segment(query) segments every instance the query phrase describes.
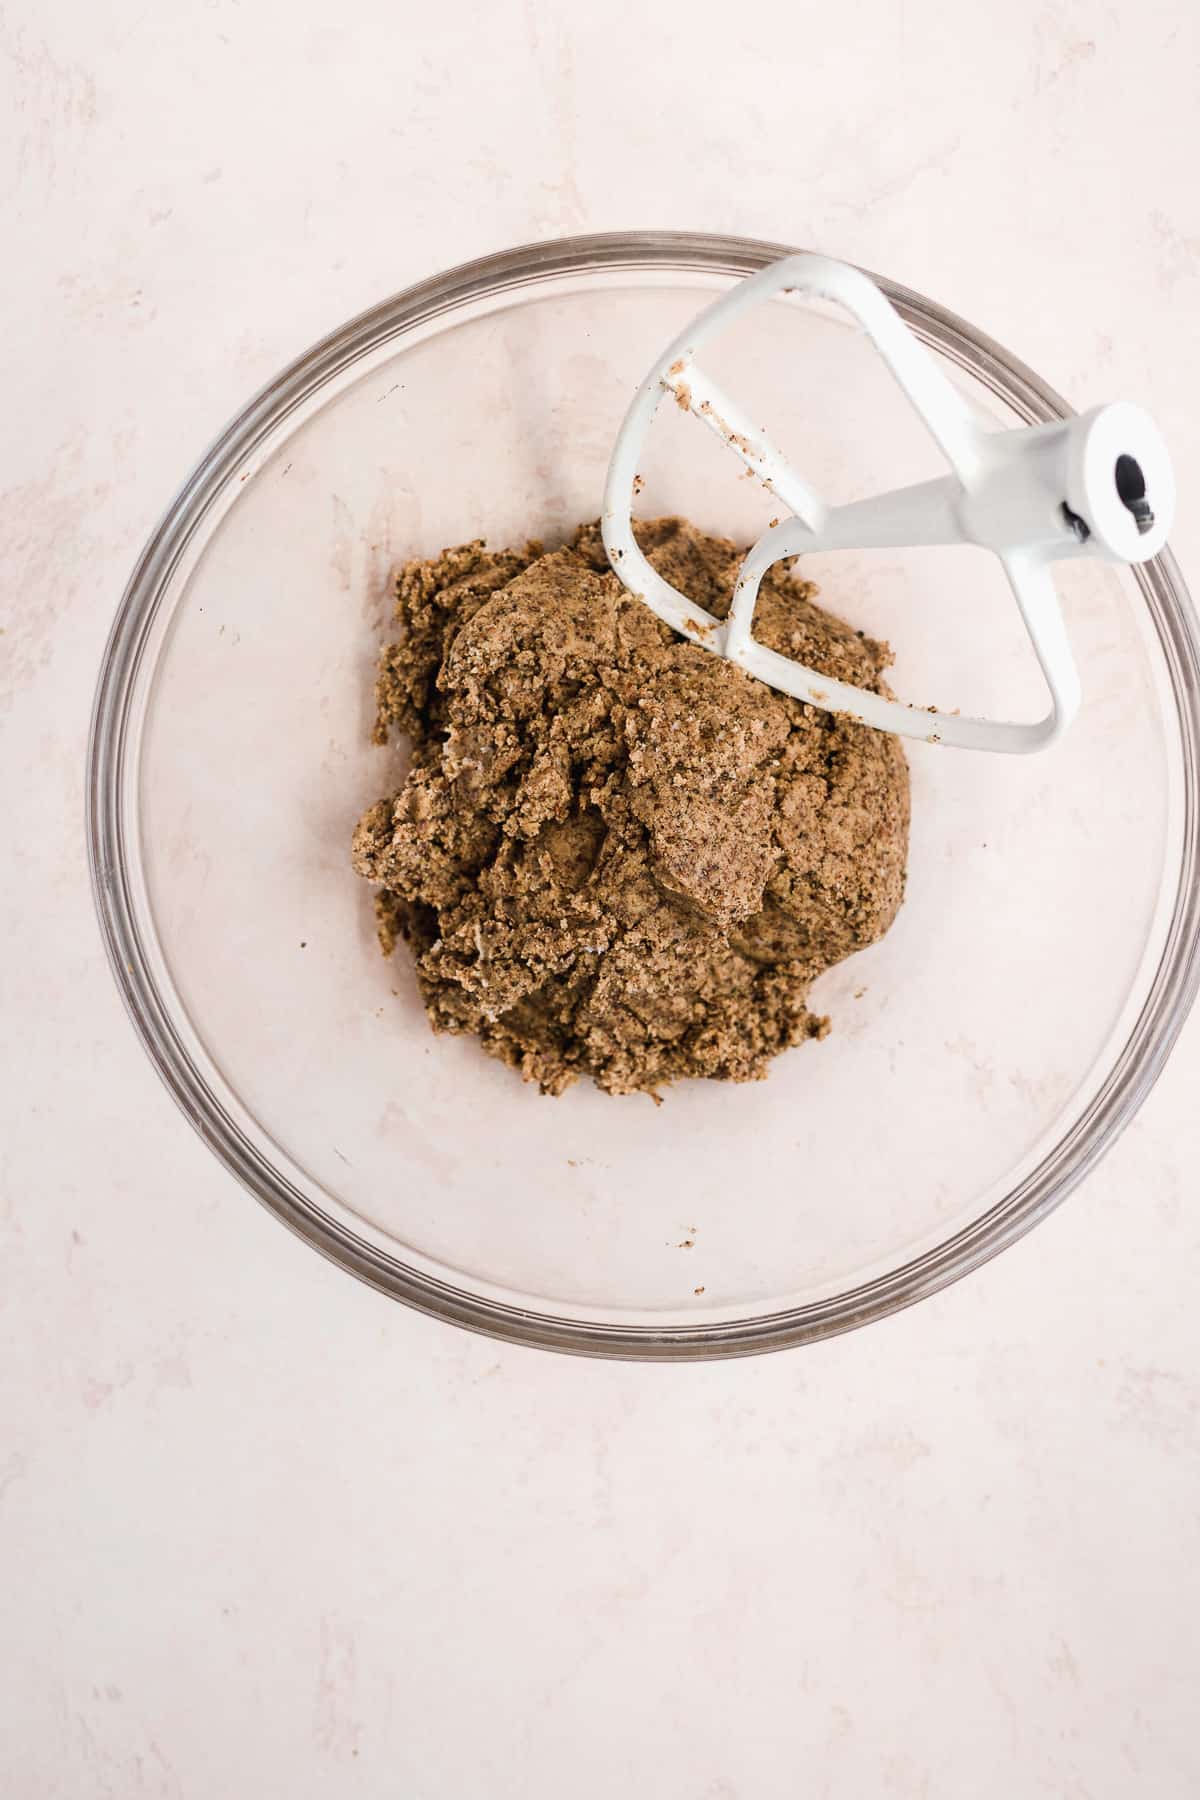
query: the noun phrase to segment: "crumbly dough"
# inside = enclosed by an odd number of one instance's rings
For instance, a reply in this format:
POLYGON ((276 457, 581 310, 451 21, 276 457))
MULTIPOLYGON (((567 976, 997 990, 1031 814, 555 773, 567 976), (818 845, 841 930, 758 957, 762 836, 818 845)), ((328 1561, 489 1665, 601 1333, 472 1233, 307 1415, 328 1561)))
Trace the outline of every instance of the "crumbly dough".
MULTIPOLYGON (((400 640, 383 650, 378 681, 378 743, 397 730, 412 741, 411 767, 401 788, 365 813, 353 838, 353 867, 374 884, 382 949, 407 941, 432 1028, 478 1036, 486 1050, 553 1095, 585 1075, 610 1093, 650 1092, 680 1078, 760 1079, 777 1052, 829 1029, 805 1004, 817 975, 888 930, 903 897, 909 814, 908 769, 898 740, 778 693, 667 628, 610 573, 596 525, 585 525, 563 549, 489 552, 477 541, 404 566, 396 580, 400 640)), ((881 691, 890 652, 814 604, 815 588, 779 564, 764 579, 754 625, 760 641, 827 674, 881 691)), ((660 573, 719 617, 726 612, 741 551, 669 517, 637 525, 638 541, 660 573)))

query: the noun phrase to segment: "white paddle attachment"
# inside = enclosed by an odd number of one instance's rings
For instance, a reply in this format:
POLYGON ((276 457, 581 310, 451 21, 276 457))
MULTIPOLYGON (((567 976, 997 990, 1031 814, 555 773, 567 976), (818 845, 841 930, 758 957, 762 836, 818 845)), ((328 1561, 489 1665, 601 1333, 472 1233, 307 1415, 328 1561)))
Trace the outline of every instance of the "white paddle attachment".
POLYGON ((1117 563, 1142 563, 1163 547, 1174 516, 1175 486, 1169 455, 1152 421, 1135 406, 1119 402, 1064 421, 1013 430, 986 430, 876 285, 860 270, 819 256, 799 253, 750 276, 698 316, 665 350, 634 398, 616 439, 606 483, 601 533, 610 562, 621 581, 669 625, 783 692, 881 729, 960 747, 1010 752, 1039 750, 1061 734, 1079 707, 1079 683, 1049 567, 1053 561, 1089 555, 1117 563), (887 548, 972 542, 995 552, 1004 568, 1048 685, 1051 709, 1036 723, 987 720, 907 705, 827 677, 756 642, 751 628, 763 574, 780 559, 823 550, 887 548), (835 302, 861 325, 944 454, 950 470, 945 477, 831 508, 695 364, 695 352, 741 315, 783 292, 799 292, 835 302), (792 516, 776 521, 748 552, 741 566, 727 621, 719 622, 656 573, 635 543, 631 517, 639 458, 656 410, 667 395, 710 427, 792 516))

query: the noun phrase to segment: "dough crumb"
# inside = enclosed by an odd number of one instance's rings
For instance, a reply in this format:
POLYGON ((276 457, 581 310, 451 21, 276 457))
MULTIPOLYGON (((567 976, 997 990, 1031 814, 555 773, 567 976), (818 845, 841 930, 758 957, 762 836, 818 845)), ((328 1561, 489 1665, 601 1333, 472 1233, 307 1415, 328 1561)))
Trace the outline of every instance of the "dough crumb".
MULTIPOLYGON (((376 742, 403 733, 412 743, 405 782, 363 814, 353 838, 353 867, 374 885, 381 949, 407 943, 433 1030, 476 1035, 488 1052, 555 1096, 583 1076, 611 1094, 658 1091, 679 1078, 760 1079, 781 1050, 828 1033, 829 1020, 809 1012, 806 995, 819 974, 888 930, 903 898, 909 817, 908 770, 899 740, 779 693, 668 629, 610 573, 596 523, 581 526, 564 548, 488 551, 479 540, 403 566, 395 582, 398 637, 379 660, 376 742)), ((838 679, 883 692, 890 651, 816 605, 815 588, 778 563, 763 580, 753 628, 760 642, 838 679)), ((676 517, 638 523, 636 538, 655 569, 720 619, 727 611, 742 551, 676 517)))

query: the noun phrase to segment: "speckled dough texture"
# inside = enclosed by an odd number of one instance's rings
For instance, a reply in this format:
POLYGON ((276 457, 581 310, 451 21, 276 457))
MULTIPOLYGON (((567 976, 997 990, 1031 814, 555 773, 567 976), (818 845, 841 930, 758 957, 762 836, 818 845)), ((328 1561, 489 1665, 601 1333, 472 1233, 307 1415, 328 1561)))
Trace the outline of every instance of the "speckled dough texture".
MULTIPOLYGON (((816 976, 887 931, 902 899, 909 818, 908 770, 898 740, 779 694, 661 624, 609 571, 596 525, 582 526, 565 548, 488 551, 477 541, 404 566, 396 580, 398 640, 383 651, 377 684, 379 743, 397 731, 412 741, 404 784, 370 808, 354 833, 353 867, 374 884, 382 947, 406 940, 433 1029, 477 1035, 486 1050, 553 1095, 584 1075, 612 1094, 657 1091, 678 1078, 759 1079, 778 1052, 829 1030, 806 1006, 816 976)), ((882 691, 889 651, 817 606, 814 587, 780 564, 764 580, 753 628, 762 642, 837 678, 882 691)), ((660 573, 719 617, 726 613, 741 551, 670 517, 638 525, 638 541, 660 573)))

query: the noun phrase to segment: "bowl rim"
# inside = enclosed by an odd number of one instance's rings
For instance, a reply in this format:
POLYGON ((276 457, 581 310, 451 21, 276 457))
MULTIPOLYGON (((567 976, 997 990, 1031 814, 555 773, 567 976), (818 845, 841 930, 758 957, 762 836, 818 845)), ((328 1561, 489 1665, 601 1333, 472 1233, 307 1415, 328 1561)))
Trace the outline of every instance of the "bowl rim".
MULTIPOLYGON (((127 768, 134 683, 152 624, 180 559, 229 480, 280 423, 363 355, 460 305, 559 278, 643 271, 740 277, 796 251, 798 246, 688 231, 641 231, 556 238, 477 258, 408 287, 348 321, 302 353, 261 389, 220 433, 178 489, 143 548, 126 585, 103 653, 93 705, 87 752, 86 829, 92 891, 107 956, 126 1010, 156 1070, 193 1127, 240 1183, 315 1249, 371 1286, 427 1314, 503 1340, 570 1353, 639 1360, 688 1361, 747 1355, 820 1340, 887 1316, 957 1281, 1015 1242, 1056 1208, 1099 1161, 1137 1112, 1167 1061, 1200 985, 1200 623, 1170 549, 1132 571, 1155 627, 1175 703, 1180 733, 1183 813, 1179 878, 1157 968, 1128 1037, 1100 1087, 1064 1136, 1005 1197, 946 1241, 889 1272, 833 1297, 751 1319, 664 1326, 588 1323, 491 1299, 438 1279, 384 1252, 314 1205, 230 1117, 192 1059, 155 979, 133 900, 126 851, 127 768)), ((994 340, 915 291, 875 274, 871 275, 920 338, 983 383, 1030 423, 1068 417, 1072 410, 1060 396, 994 340)))

